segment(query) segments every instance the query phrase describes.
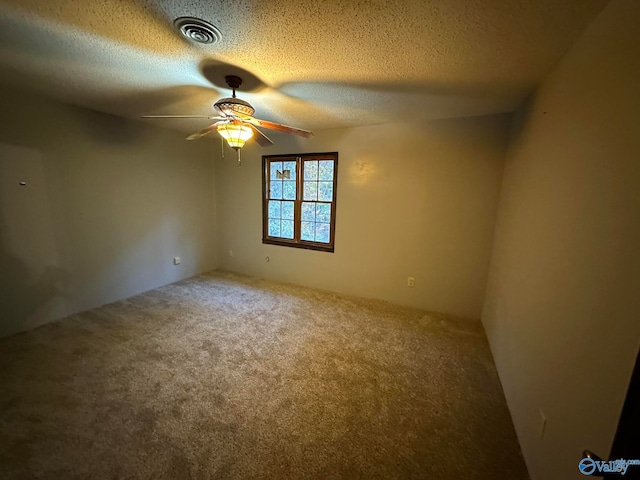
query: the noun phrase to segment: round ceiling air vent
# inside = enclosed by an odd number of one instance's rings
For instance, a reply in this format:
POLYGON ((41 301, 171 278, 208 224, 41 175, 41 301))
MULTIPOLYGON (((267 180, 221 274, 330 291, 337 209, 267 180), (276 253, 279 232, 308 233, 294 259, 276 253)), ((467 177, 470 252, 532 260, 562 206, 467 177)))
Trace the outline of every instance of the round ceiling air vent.
POLYGON ((193 42, 203 44, 212 44, 221 40, 221 32, 213 25, 203 20, 192 17, 181 17, 174 20, 174 25, 181 33, 184 37, 193 42))

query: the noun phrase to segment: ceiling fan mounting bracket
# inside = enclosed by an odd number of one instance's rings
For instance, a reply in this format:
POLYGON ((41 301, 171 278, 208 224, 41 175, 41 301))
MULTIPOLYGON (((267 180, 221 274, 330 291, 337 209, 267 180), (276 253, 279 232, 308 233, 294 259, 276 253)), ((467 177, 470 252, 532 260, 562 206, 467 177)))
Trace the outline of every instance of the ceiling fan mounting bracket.
POLYGON ((239 88, 242 84, 242 80, 240 77, 233 75, 228 75, 224 77, 227 84, 233 91, 233 97, 235 97, 235 90, 239 88))

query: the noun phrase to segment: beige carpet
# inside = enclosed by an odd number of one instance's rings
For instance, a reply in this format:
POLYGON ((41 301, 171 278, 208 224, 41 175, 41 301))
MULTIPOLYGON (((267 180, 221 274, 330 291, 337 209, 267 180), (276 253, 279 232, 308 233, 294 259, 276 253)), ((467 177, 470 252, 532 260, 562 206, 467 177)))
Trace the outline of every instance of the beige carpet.
POLYGON ((4 479, 138 479, 374 479, 528 479, 526 471, 483 331, 479 323, 310 289, 215 271, 0 340, 0 477, 4 479))

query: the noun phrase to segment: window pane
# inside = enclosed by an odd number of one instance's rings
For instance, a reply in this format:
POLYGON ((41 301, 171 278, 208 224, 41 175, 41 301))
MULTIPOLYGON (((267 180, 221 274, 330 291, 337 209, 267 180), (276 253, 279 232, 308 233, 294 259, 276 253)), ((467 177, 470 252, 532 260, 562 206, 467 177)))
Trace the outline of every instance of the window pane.
POLYGON ((307 221, 314 222, 316 214, 316 203, 304 202, 302 204, 301 216, 303 221, 307 221))
POLYGON ((281 218, 281 203, 283 202, 278 201, 270 200, 268 205, 269 211, 268 217, 271 218, 281 218))
POLYGON ((301 239, 304 240, 310 241, 314 241, 314 231, 315 223, 311 222, 301 222, 301 239))
POLYGON ((290 179, 293 180, 296 178, 296 163, 295 161, 292 161, 288 162, 283 162, 283 168, 286 172, 287 170, 290 172, 289 175, 290 179))
POLYGON ((281 171, 283 169, 283 165, 282 162, 270 162, 270 180, 274 180, 278 179, 277 175, 277 171, 281 171))
POLYGON ((317 242, 329 243, 330 237, 330 224, 326 223, 316 223, 315 228, 315 238, 317 242))
POLYGON ((294 222, 291 220, 282 220, 281 233, 281 237, 284 238, 293 239, 294 235, 294 222))
POLYGON ((296 198, 296 184, 295 180, 293 181, 284 181, 283 184, 283 198, 287 200, 295 200, 296 198))
POLYGON ((316 221, 326 223, 330 223, 331 215, 331 204, 318 203, 316 209, 316 221))
POLYGON ((333 182, 318 182, 318 200, 323 201, 332 201, 333 197, 333 182))
POLYGON ((318 179, 318 161, 304 161, 304 179, 307 180, 314 181, 318 179))
POLYGON ((282 199, 282 181, 271 181, 270 184, 270 198, 273 199, 282 199))
POLYGON ((313 201, 317 200, 317 182, 304 182, 304 189, 303 200, 309 200, 313 201))
POLYGON ((324 160, 319 162, 319 180, 332 181, 333 177, 334 161, 332 160, 324 160))
POLYGON ((294 218, 294 202, 282 202, 281 214, 281 218, 287 220, 293 220, 294 218))
POLYGON ((280 228, 281 220, 279 219, 269 219, 268 224, 268 235, 271 236, 276 237, 280 237, 280 228))

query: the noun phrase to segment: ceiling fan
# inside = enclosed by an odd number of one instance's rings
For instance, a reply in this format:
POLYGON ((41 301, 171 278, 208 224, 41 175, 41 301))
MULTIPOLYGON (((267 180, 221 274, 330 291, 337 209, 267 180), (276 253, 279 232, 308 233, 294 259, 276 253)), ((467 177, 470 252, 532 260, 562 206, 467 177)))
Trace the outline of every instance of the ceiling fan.
POLYGON ((213 106, 218 115, 145 115, 141 118, 204 118, 217 121, 201 130, 190 135, 185 139, 190 140, 198 139, 215 130, 227 141, 228 145, 238 152, 238 159, 240 163, 239 150, 245 143, 249 139, 255 135, 256 142, 261 146, 265 147, 273 145, 272 141, 256 127, 264 128, 308 138, 313 137, 313 132, 256 118, 252 116, 255 110, 248 102, 236 97, 236 90, 242 85, 242 79, 234 75, 227 75, 224 80, 232 91, 232 97, 219 98, 213 106))

